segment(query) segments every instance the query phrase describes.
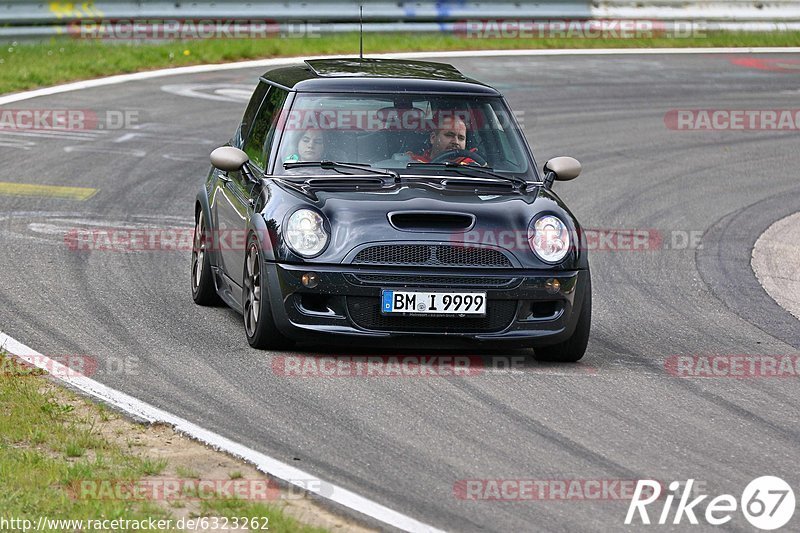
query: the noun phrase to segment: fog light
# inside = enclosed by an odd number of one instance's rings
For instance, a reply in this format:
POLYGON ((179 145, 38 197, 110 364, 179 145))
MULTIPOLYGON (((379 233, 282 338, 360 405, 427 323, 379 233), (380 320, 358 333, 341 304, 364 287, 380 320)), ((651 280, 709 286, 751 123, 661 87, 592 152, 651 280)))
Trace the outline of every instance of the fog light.
POLYGON ((307 272, 302 275, 301 279, 302 285, 308 288, 315 288, 319 283, 319 276, 315 273, 311 272, 307 272))
POLYGON ((558 279, 548 279, 545 283, 545 288, 549 293, 554 294, 560 291, 560 283, 558 279))

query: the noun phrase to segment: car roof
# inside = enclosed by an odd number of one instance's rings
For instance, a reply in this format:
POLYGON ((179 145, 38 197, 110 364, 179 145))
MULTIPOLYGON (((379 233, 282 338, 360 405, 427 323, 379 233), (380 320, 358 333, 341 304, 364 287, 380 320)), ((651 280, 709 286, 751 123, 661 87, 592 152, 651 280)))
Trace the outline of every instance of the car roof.
POLYGON ((311 59, 299 64, 274 69, 267 72, 262 76, 263 80, 297 92, 392 92, 451 93, 500 96, 496 90, 485 84, 466 76, 453 66, 445 63, 406 60, 362 58, 341 58, 337 59, 311 59))

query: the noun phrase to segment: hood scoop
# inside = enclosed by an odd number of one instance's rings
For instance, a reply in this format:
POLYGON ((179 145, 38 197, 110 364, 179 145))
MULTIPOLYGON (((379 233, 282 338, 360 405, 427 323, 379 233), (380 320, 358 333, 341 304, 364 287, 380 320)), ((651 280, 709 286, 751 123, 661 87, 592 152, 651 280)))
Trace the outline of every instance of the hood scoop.
POLYGON ((330 177, 310 178, 305 180, 305 184, 311 188, 320 189, 333 189, 342 188, 351 189, 363 187, 381 188, 385 183, 380 177, 362 177, 330 177))
POLYGON ((420 232, 457 232, 468 231, 475 223, 475 216, 471 214, 467 213, 428 211, 403 211, 401 212, 392 212, 388 214, 388 218, 391 225, 396 229, 401 231, 420 232))

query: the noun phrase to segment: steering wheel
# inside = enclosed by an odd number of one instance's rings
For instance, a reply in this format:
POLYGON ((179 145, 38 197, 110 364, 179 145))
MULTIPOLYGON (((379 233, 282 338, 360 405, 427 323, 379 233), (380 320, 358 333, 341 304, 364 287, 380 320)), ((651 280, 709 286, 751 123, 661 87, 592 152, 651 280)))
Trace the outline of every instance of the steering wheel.
POLYGON ((478 166, 487 166, 487 160, 475 152, 461 149, 457 149, 440 153, 440 154, 431 160, 431 163, 443 163, 450 160, 462 157, 472 159, 478 166))

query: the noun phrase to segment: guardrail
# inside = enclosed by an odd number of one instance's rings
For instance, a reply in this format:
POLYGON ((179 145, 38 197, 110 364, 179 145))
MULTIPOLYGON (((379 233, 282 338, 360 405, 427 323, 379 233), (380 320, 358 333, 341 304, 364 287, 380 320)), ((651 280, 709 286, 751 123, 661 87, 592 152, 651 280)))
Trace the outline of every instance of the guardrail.
POLYGON ((700 19, 712 22, 781 22, 800 21, 800 2, 796 0, 649 0, 642 1, 626 0, 594 0, 592 11, 595 18, 628 19, 633 18, 663 20, 695 20, 700 19))
POLYGON ((88 21, 251 20, 270 21, 279 32, 294 24, 313 24, 316 32, 342 32, 358 30, 359 6, 363 6, 364 32, 452 32, 467 20, 522 20, 531 21, 617 19, 672 21, 704 21, 713 29, 748 31, 800 31, 800 0, 552 0, 546 1, 526 0, 490 2, 486 1, 448 0, 411 2, 378 0, 314 0, 300 4, 289 1, 270 1, 264 2, 241 0, 183 1, 105 0, 94 2, 50 2, 31 0, 7 0, 0 7, 0 41, 52 38, 73 34, 69 29, 88 21))
POLYGON ((376 0, 315 0, 306 2, 226 0, 192 2, 168 1, 103 0, 96 2, 48 2, 25 0, 10 0, 0 7, 0 25, 7 24, 23 25, 59 23, 87 18, 110 19, 228 18, 267 19, 278 21, 301 20, 316 20, 322 22, 357 22, 359 18, 359 6, 363 6, 364 22, 442 22, 473 18, 588 18, 592 16, 589 0, 560 0, 538 1, 527 0, 491 2, 480 2, 460 0, 447 0, 415 2, 376 0))

